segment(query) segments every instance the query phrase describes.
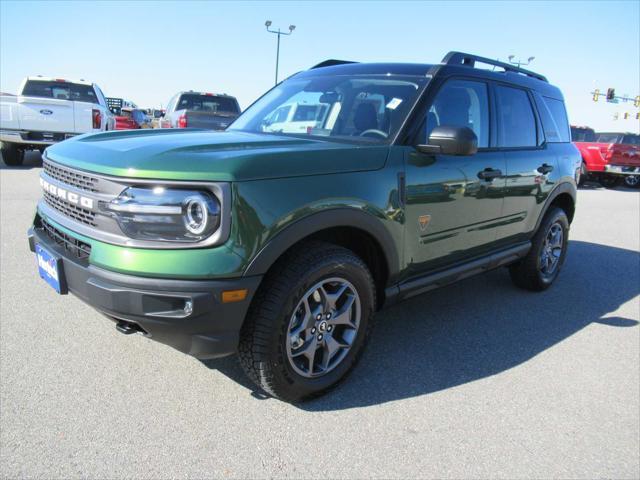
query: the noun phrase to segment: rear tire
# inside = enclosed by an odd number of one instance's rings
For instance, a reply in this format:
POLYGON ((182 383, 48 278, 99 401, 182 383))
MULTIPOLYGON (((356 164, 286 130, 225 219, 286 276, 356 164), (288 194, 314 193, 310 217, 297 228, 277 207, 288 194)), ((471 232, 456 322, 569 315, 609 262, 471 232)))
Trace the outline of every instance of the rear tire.
POLYGON ((373 277, 364 262, 350 250, 327 243, 312 242, 304 244, 284 256, 273 268, 264 280, 253 301, 242 329, 238 351, 240 363, 247 376, 267 393, 284 401, 295 402, 318 396, 339 384, 357 363, 371 332, 376 301, 373 277))
POLYGON ((640 175, 629 175, 625 176, 624 181, 625 186, 629 187, 630 188, 637 188, 640 184, 640 175))
POLYGON ((602 186, 609 189, 612 189, 620 185, 621 181, 620 177, 616 175, 602 175, 599 181, 602 186))
POLYGON ((514 284, 521 288, 533 291, 542 291, 550 287, 558 275, 565 260, 568 245, 569 223, 566 213, 558 207, 551 207, 544 217, 537 231, 532 240, 532 246, 526 257, 509 267, 510 275, 514 284))
POLYGON ((24 158, 24 151, 18 148, 16 144, 3 142, 2 144, 1 151, 4 162, 7 166, 19 166, 23 164, 24 158))

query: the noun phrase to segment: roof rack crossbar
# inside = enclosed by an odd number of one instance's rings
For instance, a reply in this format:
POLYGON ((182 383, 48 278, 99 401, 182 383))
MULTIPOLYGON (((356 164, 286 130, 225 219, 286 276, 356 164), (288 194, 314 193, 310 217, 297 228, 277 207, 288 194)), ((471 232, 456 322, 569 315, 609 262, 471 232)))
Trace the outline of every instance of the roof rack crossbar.
POLYGON ((342 60, 332 59, 328 59, 311 67, 310 69, 314 69, 332 66, 338 65, 349 64, 358 63, 358 62, 342 60))
POLYGON ((448 65, 458 65, 467 66, 474 68, 476 62, 487 64, 502 68, 506 71, 518 73, 549 83, 546 77, 540 74, 516 66, 511 64, 471 54, 453 51, 451 51, 443 58, 442 63, 448 65))

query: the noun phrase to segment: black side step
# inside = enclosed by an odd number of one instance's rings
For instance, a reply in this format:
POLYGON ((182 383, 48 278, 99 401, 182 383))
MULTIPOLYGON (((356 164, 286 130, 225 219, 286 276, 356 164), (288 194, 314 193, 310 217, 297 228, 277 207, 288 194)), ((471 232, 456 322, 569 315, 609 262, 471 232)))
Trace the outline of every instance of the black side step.
POLYGON ((510 264, 526 256, 531 246, 531 241, 522 244, 458 265, 403 282, 395 286, 386 289, 386 307, 395 303, 414 296, 455 282, 474 275, 486 272, 493 269, 510 264))

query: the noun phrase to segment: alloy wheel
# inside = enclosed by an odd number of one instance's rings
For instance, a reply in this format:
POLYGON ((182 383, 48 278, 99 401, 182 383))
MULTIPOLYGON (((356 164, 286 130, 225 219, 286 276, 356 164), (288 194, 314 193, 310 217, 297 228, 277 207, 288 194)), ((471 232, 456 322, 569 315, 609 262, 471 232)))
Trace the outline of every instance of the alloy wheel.
POLYGON ((539 257, 539 268, 542 274, 548 277, 553 275, 558 268, 562 254, 563 248, 564 233, 562 226, 559 222, 555 222, 550 227, 545 238, 539 257))
POLYGON ((356 289, 350 282, 343 278, 333 277, 318 282, 305 293, 297 305, 288 325, 286 343, 287 358, 295 372, 304 377, 311 378, 323 376, 337 367, 347 355, 356 339, 360 324, 361 312, 360 298, 356 289))

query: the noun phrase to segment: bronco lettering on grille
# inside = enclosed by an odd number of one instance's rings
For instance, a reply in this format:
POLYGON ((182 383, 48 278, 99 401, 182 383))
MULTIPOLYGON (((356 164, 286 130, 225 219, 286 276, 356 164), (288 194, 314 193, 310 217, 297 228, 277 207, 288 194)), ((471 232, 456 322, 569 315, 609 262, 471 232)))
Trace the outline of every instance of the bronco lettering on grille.
POLYGON ((93 199, 85 197, 76 193, 68 191, 48 182, 42 178, 40 178, 40 184, 44 190, 71 204, 80 206, 92 210, 94 203, 93 199))

